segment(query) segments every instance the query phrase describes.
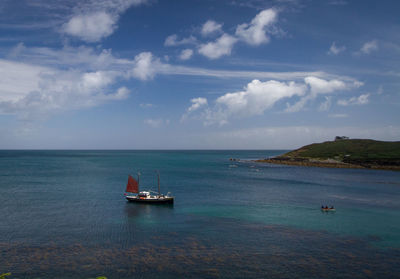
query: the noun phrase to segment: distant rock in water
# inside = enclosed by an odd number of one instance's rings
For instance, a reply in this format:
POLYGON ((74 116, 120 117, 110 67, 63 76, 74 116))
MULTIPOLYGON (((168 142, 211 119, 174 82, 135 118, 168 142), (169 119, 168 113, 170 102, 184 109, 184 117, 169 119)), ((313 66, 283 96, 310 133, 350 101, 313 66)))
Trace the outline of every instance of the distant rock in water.
POLYGON ((364 168, 379 169, 400 170, 400 141, 392 142, 378 141, 367 139, 350 139, 346 137, 336 137, 334 141, 330 141, 308 145, 282 155, 272 158, 257 160, 257 162, 263 162, 279 164, 306 166, 345 168, 364 168))

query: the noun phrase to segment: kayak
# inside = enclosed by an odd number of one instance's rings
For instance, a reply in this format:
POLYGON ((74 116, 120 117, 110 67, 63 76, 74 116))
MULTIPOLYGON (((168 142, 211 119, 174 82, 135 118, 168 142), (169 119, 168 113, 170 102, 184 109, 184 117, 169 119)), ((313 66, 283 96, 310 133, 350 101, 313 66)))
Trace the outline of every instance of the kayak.
POLYGON ((334 212, 337 210, 335 208, 331 209, 333 208, 329 208, 327 209, 325 208, 321 208, 321 211, 326 212, 334 212))

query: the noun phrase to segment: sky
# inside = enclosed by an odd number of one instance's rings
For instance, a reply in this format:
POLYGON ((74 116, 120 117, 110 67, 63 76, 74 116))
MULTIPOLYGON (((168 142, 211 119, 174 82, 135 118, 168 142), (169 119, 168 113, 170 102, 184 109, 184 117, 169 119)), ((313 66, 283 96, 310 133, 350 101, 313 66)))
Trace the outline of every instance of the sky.
POLYGON ((0 5, 0 149, 291 149, 315 142, 333 140, 335 136, 393 141, 400 141, 400 1, 300 0, 170 0, 52 0, 1 0, 0 5))

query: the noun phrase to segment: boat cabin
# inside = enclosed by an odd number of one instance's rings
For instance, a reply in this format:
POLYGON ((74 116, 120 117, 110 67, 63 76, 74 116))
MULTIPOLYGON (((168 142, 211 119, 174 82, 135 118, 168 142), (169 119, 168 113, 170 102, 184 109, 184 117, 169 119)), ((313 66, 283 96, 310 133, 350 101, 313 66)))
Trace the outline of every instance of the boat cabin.
POLYGON ((141 191, 140 193, 139 191, 138 197, 145 197, 145 198, 150 196, 150 192, 146 191, 141 191))

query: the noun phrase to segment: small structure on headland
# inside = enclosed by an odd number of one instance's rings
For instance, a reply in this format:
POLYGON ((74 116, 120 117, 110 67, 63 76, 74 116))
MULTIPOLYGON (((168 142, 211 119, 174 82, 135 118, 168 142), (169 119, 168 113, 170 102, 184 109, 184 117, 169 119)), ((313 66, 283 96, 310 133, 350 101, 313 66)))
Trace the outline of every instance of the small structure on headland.
POLYGON ((350 138, 346 136, 345 136, 336 136, 335 139, 335 141, 346 140, 350 138))

